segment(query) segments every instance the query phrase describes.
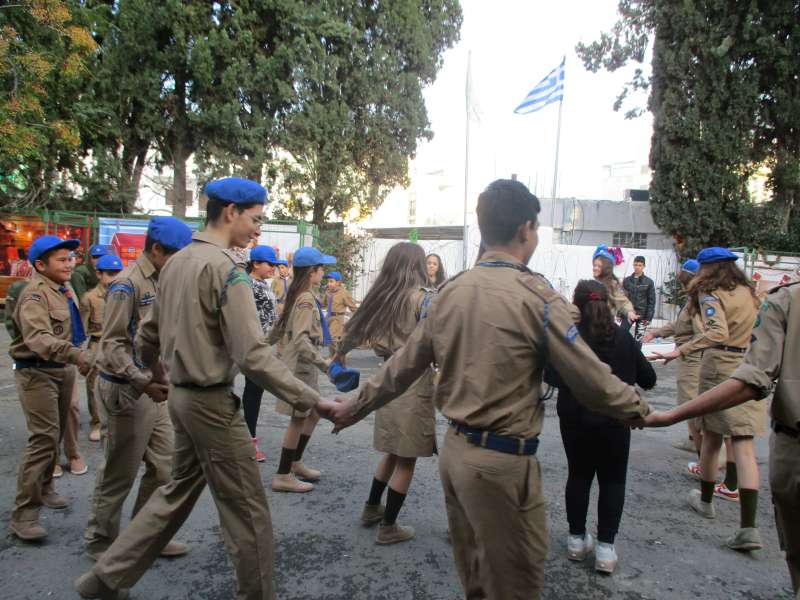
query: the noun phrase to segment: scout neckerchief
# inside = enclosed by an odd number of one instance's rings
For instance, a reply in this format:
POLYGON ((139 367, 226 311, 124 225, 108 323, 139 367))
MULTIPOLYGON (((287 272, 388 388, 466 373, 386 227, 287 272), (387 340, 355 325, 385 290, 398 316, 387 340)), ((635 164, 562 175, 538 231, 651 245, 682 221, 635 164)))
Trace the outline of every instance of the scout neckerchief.
POLYGON ((85 331, 83 325, 79 309, 74 300, 70 291, 67 287, 63 286, 58 289, 66 298, 70 313, 71 325, 71 334, 73 346, 77 347, 81 346, 86 339, 85 331))
POLYGON ((327 321, 323 312, 322 306, 320 302, 315 298, 315 302, 316 302, 321 321, 321 325, 323 332, 323 346, 330 346, 332 343, 332 339, 328 325, 327 321))

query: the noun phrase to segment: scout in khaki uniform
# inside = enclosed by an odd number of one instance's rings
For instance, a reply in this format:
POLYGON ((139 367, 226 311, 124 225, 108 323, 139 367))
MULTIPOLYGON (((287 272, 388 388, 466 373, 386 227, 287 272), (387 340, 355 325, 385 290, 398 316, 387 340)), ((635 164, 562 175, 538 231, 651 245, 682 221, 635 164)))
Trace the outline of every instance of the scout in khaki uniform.
POLYGON ((41 505, 56 509, 66 508, 68 501, 56 493, 53 483, 53 472, 71 401, 76 374, 74 364, 84 376, 91 367, 86 353, 79 349, 85 338, 79 311, 68 283, 71 275, 71 253, 80 243, 76 240, 63 240, 55 236, 42 236, 31 245, 29 256, 36 272, 21 293, 13 314, 15 336, 11 343, 10 354, 14 361, 15 380, 28 428, 28 442, 20 462, 14 511, 11 516, 10 530, 22 540, 39 540, 48 534, 38 521, 41 505))
POLYGON ((639 319, 631 302, 628 298, 613 271, 615 261, 614 257, 606 246, 601 244, 594 250, 592 263, 593 277, 607 288, 609 299, 609 306, 615 316, 622 320, 621 327, 628 329, 631 324, 639 319))
MULTIPOLYGON (((377 544, 391 544, 411 539, 415 535, 413 527, 398 525, 396 521, 412 480, 417 457, 431 457, 435 450, 435 410, 432 399, 433 387, 433 369, 428 370, 399 397, 376 412, 374 431, 374 448, 384 453, 372 482, 370 494, 362 513, 362 522, 367 525, 381 522, 376 539, 377 544), (388 485, 386 508, 381 505, 381 498, 388 485)), ((345 328, 345 337, 340 344, 336 360, 367 341, 384 362, 401 348, 425 314, 434 292, 424 289, 427 282, 424 251, 418 244, 403 242, 392 247, 388 253, 378 276, 357 313, 345 328), (398 303, 395 298, 405 298, 404 302, 398 303)))
POLYGON ((29 282, 28 278, 14 282, 8 289, 4 305, 4 323, 10 339, 12 340, 17 336, 17 332, 13 318, 14 310, 21 292, 29 282))
POLYGON ((292 273, 291 269, 288 264, 278 266, 278 274, 272 280, 272 290, 277 300, 277 304, 278 316, 282 313, 284 308, 288 292, 292 282, 292 273))
POLYGON ((322 401, 316 391, 296 379, 274 355, 262 335, 245 266, 227 251, 232 246, 244 247, 259 236, 267 190, 255 182, 234 178, 209 182, 204 191, 207 196, 207 230, 194 234, 192 243, 172 257, 160 272, 158 294, 135 339, 135 356, 146 368, 156 368, 153 379, 160 380, 159 356, 165 360, 170 384, 168 406, 176 435, 171 482, 156 489, 128 527, 117 538, 92 569, 74 583, 82 598, 124 598, 123 589, 135 584, 190 514, 193 507, 208 483, 219 514, 224 540, 237 573, 237 600, 271 600, 274 596, 272 578, 273 560, 272 527, 266 496, 254 455, 254 447, 231 387, 238 368, 258 385, 302 411, 315 408, 328 414, 333 403, 322 401))
POLYGON ((766 405, 766 400, 773 391, 771 411, 773 433, 770 440, 769 473, 776 521, 781 547, 785 552, 794 591, 800 597, 800 471, 800 286, 796 283, 773 289, 762 304, 754 327, 750 346, 741 363, 727 380, 692 401, 666 412, 655 412, 645 418, 642 424, 649 427, 667 426, 687 419, 712 414, 760 399, 766 405))
POLYGON ((80 265, 73 271, 70 281, 73 288, 78 299, 82 298, 84 294, 96 287, 99 282, 99 275, 96 266, 100 258, 108 253, 107 247, 102 245, 94 245, 90 248, 89 255, 89 262, 80 265))
MULTIPOLYGON (((133 510, 134 517, 158 487, 169 482, 174 447, 173 443, 174 433, 165 401, 166 386, 153 378, 153 374, 142 366, 134 352, 133 337, 139 324, 149 312, 156 297, 158 273, 171 256, 191 242, 191 230, 177 218, 158 216, 149 222, 143 253, 110 284, 107 296, 99 356, 100 376, 97 389, 101 407, 104 457, 106 463, 98 468, 88 524, 84 536, 88 556, 96 561, 118 536, 123 505, 135 482, 141 463, 145 465, 133 510)), ((161 551, 161 556, 177 556, 188 552, 186 544, 171 540, 161 551)), ((104 262, 113 257, 105 256, 97 263, 103 279, 104 262)))
MULTIPOLYGON (((96 269, 99 274, 99 282, 97 286, 84 294, 80 301, 81 316, 85 330, 89 338, 88 350, 95 363, 103 327, 103 315, 105 307, 107 288, 111 281, 124 267, 119 258, 109 253, 99 259, 96 265, 96 269)), ((93 369, 86 378, 87 403, 91 419, 89 441, 100 441, 100 415, 95 390, 97 378, 97 369, 93 369)))
POLYGON ((330 332, 334 345, 338 343, 342 338, 344 331, 345 319, 348 309, 352 314, 356 309, 356 305, 348 290, 342 286, 342 277, 340 273, 335 271, 330 273, 326 276, 327 286, 325 299, 326 305, 326 315, 330 332))
MULTIPOLYGON (((282 343, 281 358, 292 374, 315 390, 319 391, 318 380, 319 371, 326 372, 331 363, 321 355, 321 348, 330 346, 332 342, 322 307, 310 290, 319 285, 322 279, 325 265, 335 264, 336 259, 310 247, 297 249, 294 255, 293 277, 284 309, 269 335, 269 340, 271 344, 282 343)), ((276 412, 292 417, 285 433, 277 474, 272 479, 273 491, 306 493, 314 489, 314 485, 307 482, 320 480, 321 472, 306 466, 301 459, 320 416, 315 410, 298 408, 278 399, 276 403, 276 412), (307 481, 298 481, 298 477, 307 481)))
MULTIPOLYGON (((702 266, 689 287, 688 307, 691 315, 700 315, 703 320, 703 332, 668 354, 655 353, 654 358, 664 358, 668 361, 702 349, 699 392, 705 392, 728 378, 740 364, 750 341, 758 303, 754 290, 744 274, 736 265, 737 256, 726 249, 713 247, 701 251, 696 259, 702 266)), ((700 419, 703 441, 700 463, 701 477, 700 490, 692 490, 689 499, 689 507, 710 520, 716 517, 712 499, 715 494, 740 501, 740 530, 725 543, 732 549, 746 551, 762 548, 759 532, 755 525, 759 483, 758 469, 753 448, 753 436, 764 434, 766 427, 766 404, 753 401, 736 407, 704 416, 700 419), (726 484, 716 484, 715 477, 718 455, 724 436, 730 436, 733 446, 738 494, 726 484)))
POLYGON ((330 413, 338 428, 346 427, 404 393, 434 362, 440 367, 433 400, 450 423, 439 462, 455 560, 466 597, 510 600, 539 598, 542 591, 548 538, 540 467, 535 455, 544 419, 544 405, 540 400, 544 365, 549 361, 574 393, 590 409, 622 420, 647 415, 650 407, 632 387, 616 379, 579 336, 570 305, 541 278, 526 267, 538 243, 537 229, 538 201, 519 181, 497 180, 480 195, 477 208, 478 224, 487 249, 478 265, 443 284, 408 341, 361 390, 357 398, 339 402, 330 413))

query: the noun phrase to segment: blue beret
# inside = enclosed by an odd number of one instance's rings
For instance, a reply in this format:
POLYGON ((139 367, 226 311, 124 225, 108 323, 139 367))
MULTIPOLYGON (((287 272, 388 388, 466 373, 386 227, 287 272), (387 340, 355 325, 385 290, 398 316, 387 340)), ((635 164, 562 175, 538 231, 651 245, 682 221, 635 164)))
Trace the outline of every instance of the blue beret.
POLYGON ((336 257, 325 255, 320 251, 312 247, 303 247, 294 252, 293 263, 293 267, 308 267, 318 265, 325 265, 336 264, 336 257))
POLYGON ((691 273, 696 274, 699 269, 700 265, 698 261, 694 259, 688 259, 682 264, 681 270, 691 273))
POLYGON ((192 231, 187 225, 177 218, 169 216, 156 216, 151 219, 148 226, 147 235, 151 239, 168 248, 179 250, 190 244, 192 239, 192 231))
POLYGON ((106 254, 99 259, 96 265, 96 270, 101 271, 121 271, 124 267, 120 258, 112 254, 106 254))
POLYGON ((277 255, 273 247, 264 245, 254 247, 250 252, 249 261, 266 262, 275 265, 288 265, 287 261, 278 259, 277 255))
POLYGON ((265 204, 267 199, 267 190, 257 182, 245 179, 231 177, 217 180, 208 183, 205 187, 204 192, 208 198, 212 198, 223 202, 237 204, 265 204))
POLYGON ((342 279, 342 275, 338 272, 334 271, 329 273, 326 276, 326 278, 331 279, 333 279, 337 281, 341 281, 342 279))
POLYGON ((339 363, 333 362, 329 365, 328 373, 329 377, 339 392, 348 392, 358 388, 360 380, 360 371, 342 367, 339 363))
POLYGON ((80 245, 80 240, 73 239, 65 240, 53 235, 48 235, 37 238, 30 247, 28 257, 31 264, 33 264, 47 252, 57 249, 61 249, 76 250, 80 245))
POLYGON ((607 245, 598 245, 592 256, 592 260, 599 258, 604 258, 608 260, 613 264, 615 263, 615 258, 608 249, 607 245))
POLYGON ((89 253, 91 257, 98 258, 109 254, 109 250, 106 246, 97 244, 99 245, 93 245, 90 249, 89 253))
POLYGON ((697 257, 697 261, 701 264, 709 264, 727 261, 734 261, 738 259, 738 257, 728 249, 719 247, 709 247, 700 251, 697 257))

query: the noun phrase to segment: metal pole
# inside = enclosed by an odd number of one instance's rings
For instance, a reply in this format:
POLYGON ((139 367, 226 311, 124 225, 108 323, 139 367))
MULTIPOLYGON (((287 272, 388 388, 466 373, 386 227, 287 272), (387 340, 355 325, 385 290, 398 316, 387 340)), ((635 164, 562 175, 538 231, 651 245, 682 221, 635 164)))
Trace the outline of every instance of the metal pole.
POLYGON ((471 59, 471 49, 468 53, 468 59, 465 88, 465 158, 464 175, 464 193, 463 216, 463 231, 462 235, 463 239, 463 270, 467 270, 468 256, 468 227, 467 218, 468 212, 469 158, 470 136, 470 113, 471 59))
MULTIPOLYGON (((553 226, 555 226, 555 201, 557 193, 558 185, 559 152, 560 148, 560 137, 561 123, 563 99, 558 102, 559 104, 556 145, 555 154, 554 174, 552 186, 551 201, 551 218, 553 226)), ((562 217, 561 229, 559 233, 560 238, 563 234, 563 212, 562 217)), ((561 243, 561 239, 559 239, 559 243, 561 243)))

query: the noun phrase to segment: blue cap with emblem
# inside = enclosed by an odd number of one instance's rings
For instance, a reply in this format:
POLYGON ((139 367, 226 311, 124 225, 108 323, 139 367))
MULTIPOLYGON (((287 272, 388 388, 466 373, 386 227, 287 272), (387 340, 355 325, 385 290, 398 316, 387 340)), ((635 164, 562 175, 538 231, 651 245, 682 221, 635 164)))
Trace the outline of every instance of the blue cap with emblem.
POLYGON ((167 248, 179 250, 190 244, 192 239, 192 232, 190 228, 179 219, 169 216, 156 216, 151 219, 148 226, 147 235, 149 238, 167 248))
POLYGON ((76 250, 80 245, 80 240, 71 239, 67 240, 62 239, 57 236, 49 235, 38 237, 30 246, 28 258, 32 265, 46 253, 58 249, 76 250))
POLYGON ((112 254, 106 254, 99 259, 95 268, 99 271, 121 271, 124 267, 120 258, 112 254))
POLYGON ((308 267, 318 265, 325 265, 336 264, 336 258, 332 256, 326 255, 320 251, 312 247, 303 247, 294 252, 293 263, 293 267, 308 267))
POLYGON ((598 245, 592 256, 592 260, 599 258, 603 258, 609 260, 613 265, 615 261, 613 256, 606 245, 602 244, 598 245))
POLYGON ((250 253, 250 262, 266 262, 275 265, 288 265, 288 262, 284 260, 278 259, 277 255, 273 247, 264 245, 253 247, 250 253))
POLYGON ((701 265, 706 264, 710 264, 727 261, 734 261, 738 259, 737 255, 725 248, 717 247, 710 247, 702 250, 698 253, 697 260, 701 265))
POLYGON ((694 274, 696 274, 699 269, 700 265, 698 261, 694 259, 688 259, 682 264, 681 270, 694 274))
POLYGON ((327 279, 332 279, 336 281, 341 281, 342 277, 340 273, 335 271, 328 273, 326 276, 327 279))
POLYGON ((89 252, 90 256, 94 258, 98 258, 109 254, 108 248, 104 245, 96 244, 91 247, 89 252))
POLYGON ((205 187, 204 192, 208 198, 218 200, 226 203, 241 204, 265 204, 267 200, 267 189, 255 181, 232 177, 216 180, 208 183, 205 187))

